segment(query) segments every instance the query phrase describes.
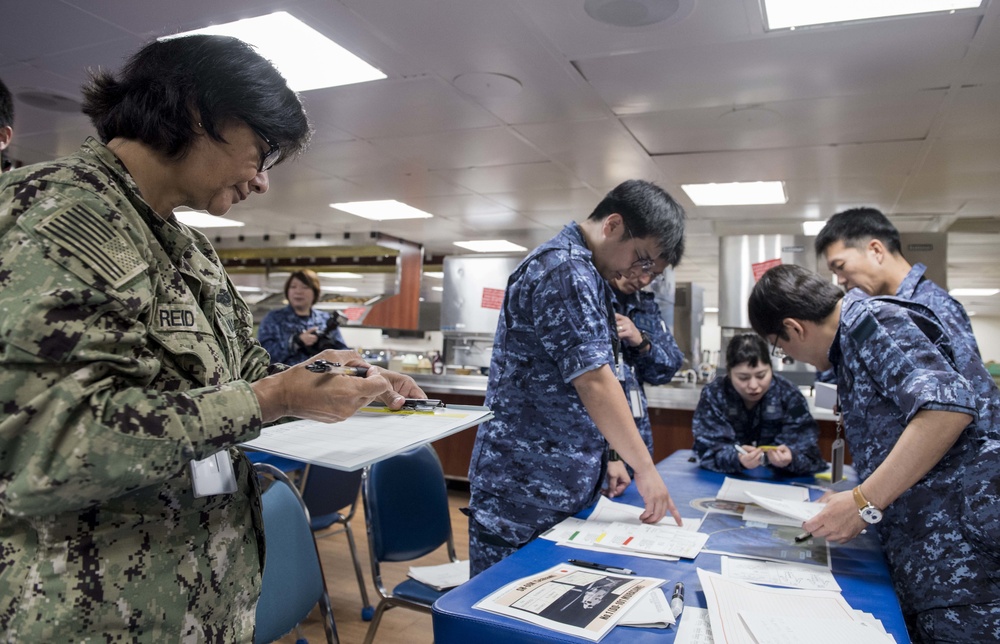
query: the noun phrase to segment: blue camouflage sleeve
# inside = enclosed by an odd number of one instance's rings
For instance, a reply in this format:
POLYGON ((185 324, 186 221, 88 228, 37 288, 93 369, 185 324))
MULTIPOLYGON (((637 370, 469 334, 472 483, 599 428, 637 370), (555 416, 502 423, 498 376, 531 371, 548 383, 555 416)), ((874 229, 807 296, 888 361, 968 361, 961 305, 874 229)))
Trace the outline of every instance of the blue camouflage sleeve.
POLYGON ((700 466, 709 470, 726 473, 737 473, 743 470, 734 447, 736 440, 735 431, 724 416, 725 403, 716 388, 710 386, 703 389, 693 416, 692 428, 694 437, 694 449, 699 458, 700 466))
POLYGON ((649 351, 645 353, 635 352, 633 363, 640 381, 656 385, 667 384, 681 367, 684 357, 673 337, 661 322, 660 324, 651 324, 651 329, 641 328, 650 335, 651 346, 649 351))
POLYGON ((281 323, 278 316, 280 309, 268 312, 259 324, 258 340, 270 356, 271 361, 275 363, 287 363, 291 355, 290 338, 290 330, 285 328, 281 323))
POLYGON ((613 362, 607 306, 603 288, 608 288, 588 260, 570 259, 555 267, 541 279, 532 296, 532 307, 536 332, 547 353, 558 366, 564 382, 569 383, 581 374, 613 362))
POLYGON ((924 409, 963 413, 978 419, 975 391, 970 383, 952 367, 947 359, 910 318, 907 311, 891 303, 869 301, 870 309, 858 317, 848 330, 848 341, 870 376, 869 380, 879 393, 894 401, 905 416, 905 423, 909 423, 917 412, 924 409))
POLYGON ((804 396, 796 389, 783 390, 782 404, 784 412, 784 421, 781 431, 776 438, 777 443, 786 445, 792 452, 792 462, 785 468, 774 469, 776 472, 792 475, 811 474, 826 469, 827 464, 820 454, 818 442, 819 436, 819 427, 809 410, 804 396))

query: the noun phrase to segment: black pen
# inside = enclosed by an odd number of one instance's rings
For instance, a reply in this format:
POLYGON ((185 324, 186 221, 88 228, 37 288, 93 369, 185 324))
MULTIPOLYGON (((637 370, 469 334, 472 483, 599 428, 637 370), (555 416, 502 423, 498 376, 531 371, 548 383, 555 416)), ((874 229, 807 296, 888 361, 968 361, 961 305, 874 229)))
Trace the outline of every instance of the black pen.
POLYGON ((574 559, 568 559, 569 563, 581 567, 599 570, 607 572, 630 575, 636 574, 632 570, 625 568, 611 566, 607 566, 602 564, 574 559))
POLYGON ((684 587, 682 582, 678 582, 675 586, 673 592, 670 602, 671 611, 675 620, 678 618, 683 610, 684 604, 684 587))
POLYGON ((306 369, 315 373, 330 373, 336 375, 345 375, 361 377, 365 377, 368 372, 368 367, 356 367, 344 366, 339 363, 321 359, 306 365, 306 369))
POLYGON ((803 532, 794 538, 795 543, 801 543, 808 540, 808 539, 812 538, 812 534, 809 532, 803 532))

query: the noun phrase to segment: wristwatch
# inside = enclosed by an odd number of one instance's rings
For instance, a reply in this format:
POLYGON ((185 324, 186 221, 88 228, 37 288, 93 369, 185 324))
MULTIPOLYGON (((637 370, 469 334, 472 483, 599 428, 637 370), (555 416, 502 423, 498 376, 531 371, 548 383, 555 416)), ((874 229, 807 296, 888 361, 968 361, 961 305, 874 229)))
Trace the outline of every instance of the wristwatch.
POLYGON ((621 461, 622 460, 620 456, 615 449, 608 449, 608 458, 609 462, 621 461))
POLYGON ((876 507, 864 497, 859 485, 853 489, 853 497, 858 508, 859 514, 862 520, 869 524, 877 524, 883 519, 883 511, 876 507))
POLYGON ((644 331, 641 332, 642 342, 635 347, 635 351, 642 351, 651 345, 651 340, 649 335, 644 331))

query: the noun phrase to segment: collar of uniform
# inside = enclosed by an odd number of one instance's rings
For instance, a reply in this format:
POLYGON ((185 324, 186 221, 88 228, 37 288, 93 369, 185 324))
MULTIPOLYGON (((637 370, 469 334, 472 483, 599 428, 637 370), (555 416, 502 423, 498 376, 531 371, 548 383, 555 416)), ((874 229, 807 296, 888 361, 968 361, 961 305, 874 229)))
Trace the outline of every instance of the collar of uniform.
POLYGON ((906 299, 913 299, 917 287, 926 272, 926 266, 918 262, 912 266, 910 270, 900 284, 896 292, 896 296, 906 299))
POLYGON ((96 156, 100 163, 105 166, 114 177, 124 187, 136 195, 139 195, 139 190, 134 180, 120 159, 105 145, 92 137, 87 137, 82 147, 87 151, 96 156))

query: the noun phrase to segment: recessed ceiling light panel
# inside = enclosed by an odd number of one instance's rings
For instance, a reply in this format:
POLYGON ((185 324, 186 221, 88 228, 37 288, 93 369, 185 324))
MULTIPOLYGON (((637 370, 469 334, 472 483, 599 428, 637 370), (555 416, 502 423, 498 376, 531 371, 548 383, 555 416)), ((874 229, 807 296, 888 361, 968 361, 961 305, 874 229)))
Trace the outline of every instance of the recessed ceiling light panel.
POLYGON ((701 184, 685 184, 681 187, 697 206, 761 205, 773 205, 787 203, 788 199, 784 189, 784 183, 780 181, 762 181, 754 182, 717 183, 701 184))
POLYGON ((352 202, 332 203, 329 207, 368 219, 381 221, 390 220, 430 218, 434 215, 395 200, 373 200, 375 201, 352 202))
POLYGON ((962 9, 977 8, 981 6, 983 0, 829 0, 824 2, 797 0, 763 0, 762 5, 767 30, 791 29, 804 26, 858 21, 936 12, 954 11, 962 9))

